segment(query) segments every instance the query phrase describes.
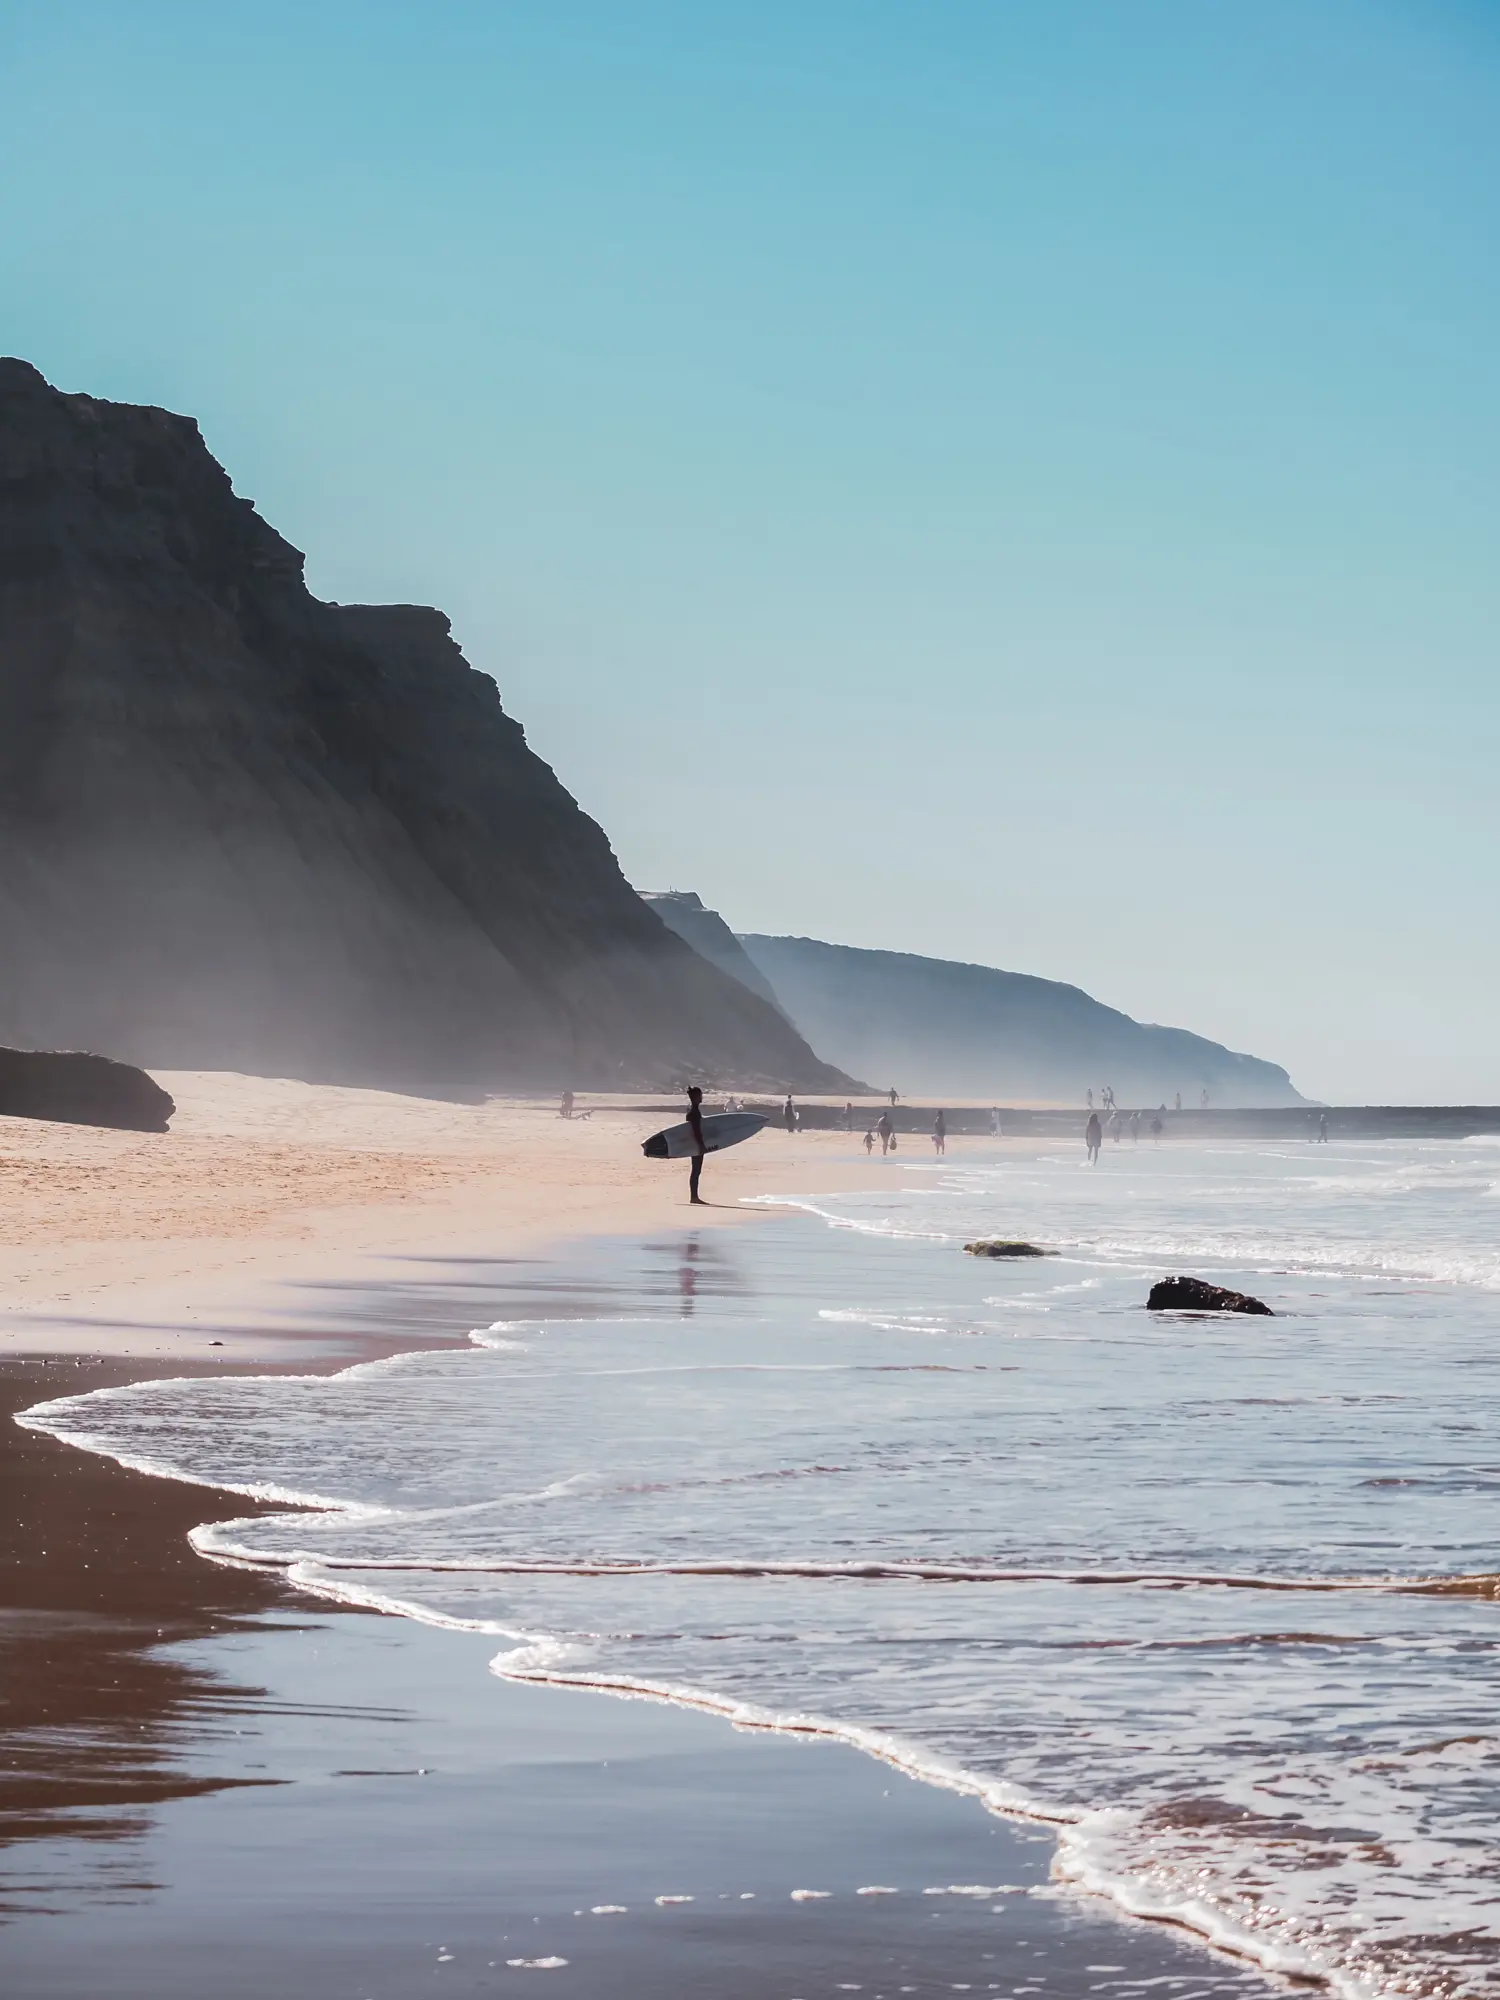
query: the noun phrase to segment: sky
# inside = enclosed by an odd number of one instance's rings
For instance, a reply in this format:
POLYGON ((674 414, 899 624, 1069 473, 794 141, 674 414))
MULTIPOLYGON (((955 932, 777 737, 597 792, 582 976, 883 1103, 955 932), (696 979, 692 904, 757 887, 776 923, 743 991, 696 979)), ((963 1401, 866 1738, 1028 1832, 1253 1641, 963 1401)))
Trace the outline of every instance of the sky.
POLYGON ((434 603, 643 889, 693 888, 736 927, 959 958, 1071 981, 1139 1018, 1183 1026, 1286 1065, 1304 1092, 1332 1101, 1500 1102, 1500 784, 1500 6, 1479 0, 475 0, 0 0, 0 346, 65 388, 192 413, 239 489, 306 555, 310 587, 331 599, 434 603))

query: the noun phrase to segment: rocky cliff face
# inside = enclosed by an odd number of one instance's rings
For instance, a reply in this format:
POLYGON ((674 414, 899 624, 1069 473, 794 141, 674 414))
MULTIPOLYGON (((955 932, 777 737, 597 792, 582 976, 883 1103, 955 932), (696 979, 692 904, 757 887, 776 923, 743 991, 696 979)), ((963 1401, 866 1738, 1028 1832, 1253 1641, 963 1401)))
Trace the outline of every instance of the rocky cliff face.
POLYGON ((0 1041, 27 1047, 88 1047, 156 1066, 233 1068, 367 1082, 657 1086, 686 1075, 812 1089, 844 1085, 773 1008, 694 954, 633 894, 605 840, 504 712, 494 683, 468 666, 437 610, 349 607, 316 601, 303 584, 302 557, 237 496, 189 418, 57 392, 25 362, 0 360, 0 1041))
POLYGON ((1284 1106, 1304 1103, 1283 1068, 1182 1030, 1140 1023, 1069 985, 987 967, 832 945, 811 939, 744 935, 739 940, 793 1022, 829 1056, 878 1085, 893 1084, 905 1094, 1081 1103, 1086 1089, 1111 1084, 1121 1105, 1172 1104, 1179 1091, 1186 1106, 1196 1107, 1205 1088, 1215 1106, 1284 1106))
POLYGON ((696 893, 683 891, 641 892, 642 899, 665 924, 701 955, 784 1014, 779 999, 719 912, 707 908, 696 893))

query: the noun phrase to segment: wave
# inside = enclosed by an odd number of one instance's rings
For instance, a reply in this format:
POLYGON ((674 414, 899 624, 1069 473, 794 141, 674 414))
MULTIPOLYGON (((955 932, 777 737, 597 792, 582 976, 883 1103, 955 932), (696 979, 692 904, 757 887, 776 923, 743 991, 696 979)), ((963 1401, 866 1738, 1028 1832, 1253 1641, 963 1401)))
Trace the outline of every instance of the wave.
MULTIPOLYGON (((1155 1183, 1082 1178, 1064 1205, 1044 1172, 982 1189, 990 1214, 1074 1244, 1081 1273, 1052 1286, 953 1254, 928 1189, 887 1197, 878 1233, 840 1228, 809 1265, 795 1218, 738 1246, 772 1311, 558 1322, 496 1318, 464 1349, 361 1365, 329 1377, 237 1377, 133 1385, 38 1407, 23 1421, 148 1471, 255 1496, 279 1510, 196 1529, 193 1544, 214 1561, 276 1568, 301 1590, 495 1638, 497 1674, 709 1709, 746 1726, 836 1737, 920 1777, 1053 1827, 1062 1881, 1349 1996, 1478 1994, 1500 1961, 1492 1888, 1500 1837, 1500 1632, 1490 1524, 1493 1312, 1480 1287, 1374 1289, 1367 1273, 1286 1280, 1297 1318, 1163 1326, 1141 1311, 1135 1265, 1098 1245, 1220 1240, 1214 1199, 1247 1205, 1234 1240, 1363 1243, 1338 1185, 1314 1188, 1298 1230, 1284 1230, 1280 1183, 1256 1213, 1242 1156, 1198 1200, 1175 1184, 1163 1216, 1155 1183)), ((1402 1250, 1429 1264, 1488 1255, 1474 1188, 1394 1164, 1372 1201, 1402 1208, 1402 1250)), ((944 1189, 945 1222, 972 1194, 944 1189)))

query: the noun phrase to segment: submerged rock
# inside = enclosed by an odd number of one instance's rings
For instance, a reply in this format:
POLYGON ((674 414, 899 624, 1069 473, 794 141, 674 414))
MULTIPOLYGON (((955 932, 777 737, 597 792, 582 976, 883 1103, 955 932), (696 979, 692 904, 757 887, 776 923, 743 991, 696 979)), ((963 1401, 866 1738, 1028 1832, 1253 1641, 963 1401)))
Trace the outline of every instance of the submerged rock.
POLYGON ((147 1132, 165 1132, 176 1108, 173 1098, 140 1068, 91 1053, 0 1049, 0 1115, 23 1117, 147 1132))
POLYGON ((1022 1240, 989 1239, 972 1242, 964 1245, 965 1251, 970 1255, 994 1258, 1023 1258, 1040 1257, 1055 1254, 1040 1246, 1022 1240))
POLYGON ((1186 1276, 1171 1276, 1153 1285, 1147 1300, 1148 1310, 1181 1310, 1227 1312, 1256 1315, 1274 1316, 1271 1308, 1252 1296, 1186 1276))

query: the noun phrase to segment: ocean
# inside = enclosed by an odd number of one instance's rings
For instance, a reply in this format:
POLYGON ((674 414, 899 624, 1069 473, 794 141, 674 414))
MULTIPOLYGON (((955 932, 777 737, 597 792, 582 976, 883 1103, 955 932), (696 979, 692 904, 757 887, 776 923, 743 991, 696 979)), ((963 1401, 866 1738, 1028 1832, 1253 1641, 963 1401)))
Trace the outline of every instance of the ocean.
MULTIPOLYGON (((288 1505, 195 1533, 205 1557, 275 1567, 303 1590, 495 1637, 494 1673, 694 1704, 754 1726, 837 1735, 910 1771, 1056 1830, 1058 1881, 1347 1995, 1447 1996, 1491 1991, 1500 1973, 1500 1567, 1491 1512, 1500 1339, 1500 1143, 1153 1144, 1107 1146, 1095 1170, 1072 1147, 955 1144, 948 1160, 900 1158, 879 1192, 782 1203, 752 1227, 593 1248, 590 1285, 532 1292, 474 1328, 468 1348, 418 1352, 328 1375, 152 1381, 42 1405, 23 1421, 125 1463, 288 1505), (1143 1307, 1151 1281, 1176 1270, 1257 1292, 1276 1317, 1151 1315, 1143 1307), (964 1256, 966 1240, 1028 1237, 1054 1254, 1016 1263, 964 1256)), ((1006 1883, 948 1885, 999 1896, 1006 1883)))

